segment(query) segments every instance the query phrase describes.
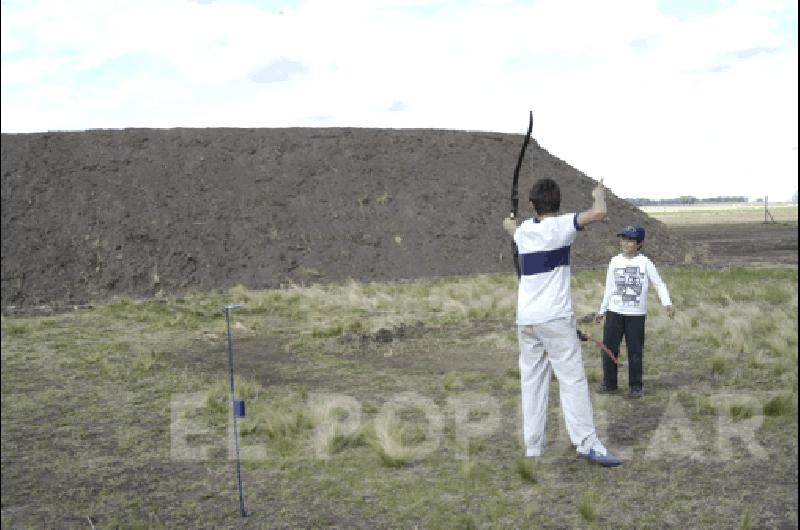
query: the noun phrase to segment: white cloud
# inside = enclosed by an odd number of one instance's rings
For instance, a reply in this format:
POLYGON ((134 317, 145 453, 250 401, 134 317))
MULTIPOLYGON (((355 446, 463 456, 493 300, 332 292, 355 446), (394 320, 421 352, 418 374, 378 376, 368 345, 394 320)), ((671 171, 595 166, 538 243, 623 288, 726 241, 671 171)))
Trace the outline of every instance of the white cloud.
POLYGON ((797 152, 797 9, 792 1, 725 1, 717 11, 677 17, 661 13, 655 0, 597 2, 592 0, 482 1, 367 0, 332 2, 325 0, 293 1, 287 5, 230 0, 199 2, 141 0, 95 1, 2 3, 2 132, 109 127, 235 126, 250 127, 325 126, 444 128, 522 133, 529 108, 534 110, 534 136, 548 150, 589 175, 604 178, 618 195, 655 197, 730 194, 789 196, 796 190, 797 152))

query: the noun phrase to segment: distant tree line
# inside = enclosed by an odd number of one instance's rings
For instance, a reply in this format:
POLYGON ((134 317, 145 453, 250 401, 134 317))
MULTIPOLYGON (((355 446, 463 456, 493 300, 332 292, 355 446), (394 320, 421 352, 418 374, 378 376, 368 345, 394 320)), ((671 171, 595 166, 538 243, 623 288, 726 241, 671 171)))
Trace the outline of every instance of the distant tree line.
POLYGON ((682 205, 708 203, 735 203, 748 202, 747 196, 721 196, 710 198, 697 198, 693 196, 681 196, 676 198, 662 199, 634 198, 626 198, 625 200, 636 206, 682 205))

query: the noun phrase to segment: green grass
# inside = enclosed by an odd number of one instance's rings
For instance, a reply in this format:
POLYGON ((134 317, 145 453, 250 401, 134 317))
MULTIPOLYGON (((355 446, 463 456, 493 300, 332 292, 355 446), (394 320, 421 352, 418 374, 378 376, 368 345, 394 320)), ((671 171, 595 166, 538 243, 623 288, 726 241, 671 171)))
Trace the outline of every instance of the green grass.
POLYGON ((749 510, 745 510, 742 514, 740 522, 738 526, 739 530, 751 530, 752 526, 751 518, 749 510))
POLYGON ((796 414, 797 408, 797 395, 787 392, 769 399, 763 406, 763 413, 767 416, 790 416, 796 414))
POLYGON ((535 484, 538 482, 537 473, 537 464, 535 460, 527 457, 521 457, 517 459, 517 472, 524 481, 535 484))
MULTIPOLYGON (((675 302, 676 318, 668 319, 652 292, 645 350, 645 398, 634 403, 623 396, 592 396, 599 433, 609 449, 622 453, 626 463, 618 469, 597 468, 575 457, 562 423, 557 381, 551 385, 547 452, 537 463, 521 457, 516 337, 513 325, 516 280, 511 274, 387 283, 347 283, 252 292, 244 287, 147 302, 120 298, 89 310, 52 317, 2 317, 3 527, 88 527, 88 516, 96 527, 234 527, 240 524, 229 433, 230 408, 223 304, 244 303, 232 313, 237 397, 247 402, 247 416, 238 422, 246 497, 253 527, 527 528, 532 527, 757 527, 777 523, 796 524, 797 267, 734 267, 725 269, 667 268, 661 271, 675 302), (208 448, 195 459, 173 453, 178 432, 189 449, 208 448), (768 453, 762 461, 749 448, 755 443, 768 453), (652 455, 654 445, 671 449, 674 454, 652 455), (694 441, 691 459, 679 452, 694 441)), ((573 297, 577 316, 593 313, 599 306, 604 270, 574 274, 573 297)), ((584 357, 589 381, 599 381, 599 351, 585 344, 584 357)), ((601 324, 579 326, 596 338, 602 338, 601 324)), ((620 383, 625 387, 628 372, 621 370, 620 383)))
POLYGON ((577 502, 577 509, 584 521, 591 524, 595 522, 598 518, 598 506, 599 502, 596 494, 592 492, 583 492, 580 496, 577 502))

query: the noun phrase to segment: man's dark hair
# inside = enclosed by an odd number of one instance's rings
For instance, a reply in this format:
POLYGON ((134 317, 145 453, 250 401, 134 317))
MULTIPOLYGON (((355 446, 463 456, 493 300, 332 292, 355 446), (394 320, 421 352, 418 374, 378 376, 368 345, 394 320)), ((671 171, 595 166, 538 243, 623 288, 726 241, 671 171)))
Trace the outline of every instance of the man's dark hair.
POLYGON ((552 178, 543 178, 536 181, 530 190, 529 199, 533 204, 537 214, 541 215, 559 212, 561 198, 560 189, 557 183, 552 178))

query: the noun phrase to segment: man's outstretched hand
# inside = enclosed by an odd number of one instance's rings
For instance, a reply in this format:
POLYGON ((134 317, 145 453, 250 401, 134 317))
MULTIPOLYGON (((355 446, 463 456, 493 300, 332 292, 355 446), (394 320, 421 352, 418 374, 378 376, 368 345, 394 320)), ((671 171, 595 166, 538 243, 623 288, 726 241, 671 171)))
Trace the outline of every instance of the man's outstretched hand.
POLYGON ((513 217, 509 216, 503 220, 503 228, 509 235, 513 236, 517 228, 517 222, 513 217))

